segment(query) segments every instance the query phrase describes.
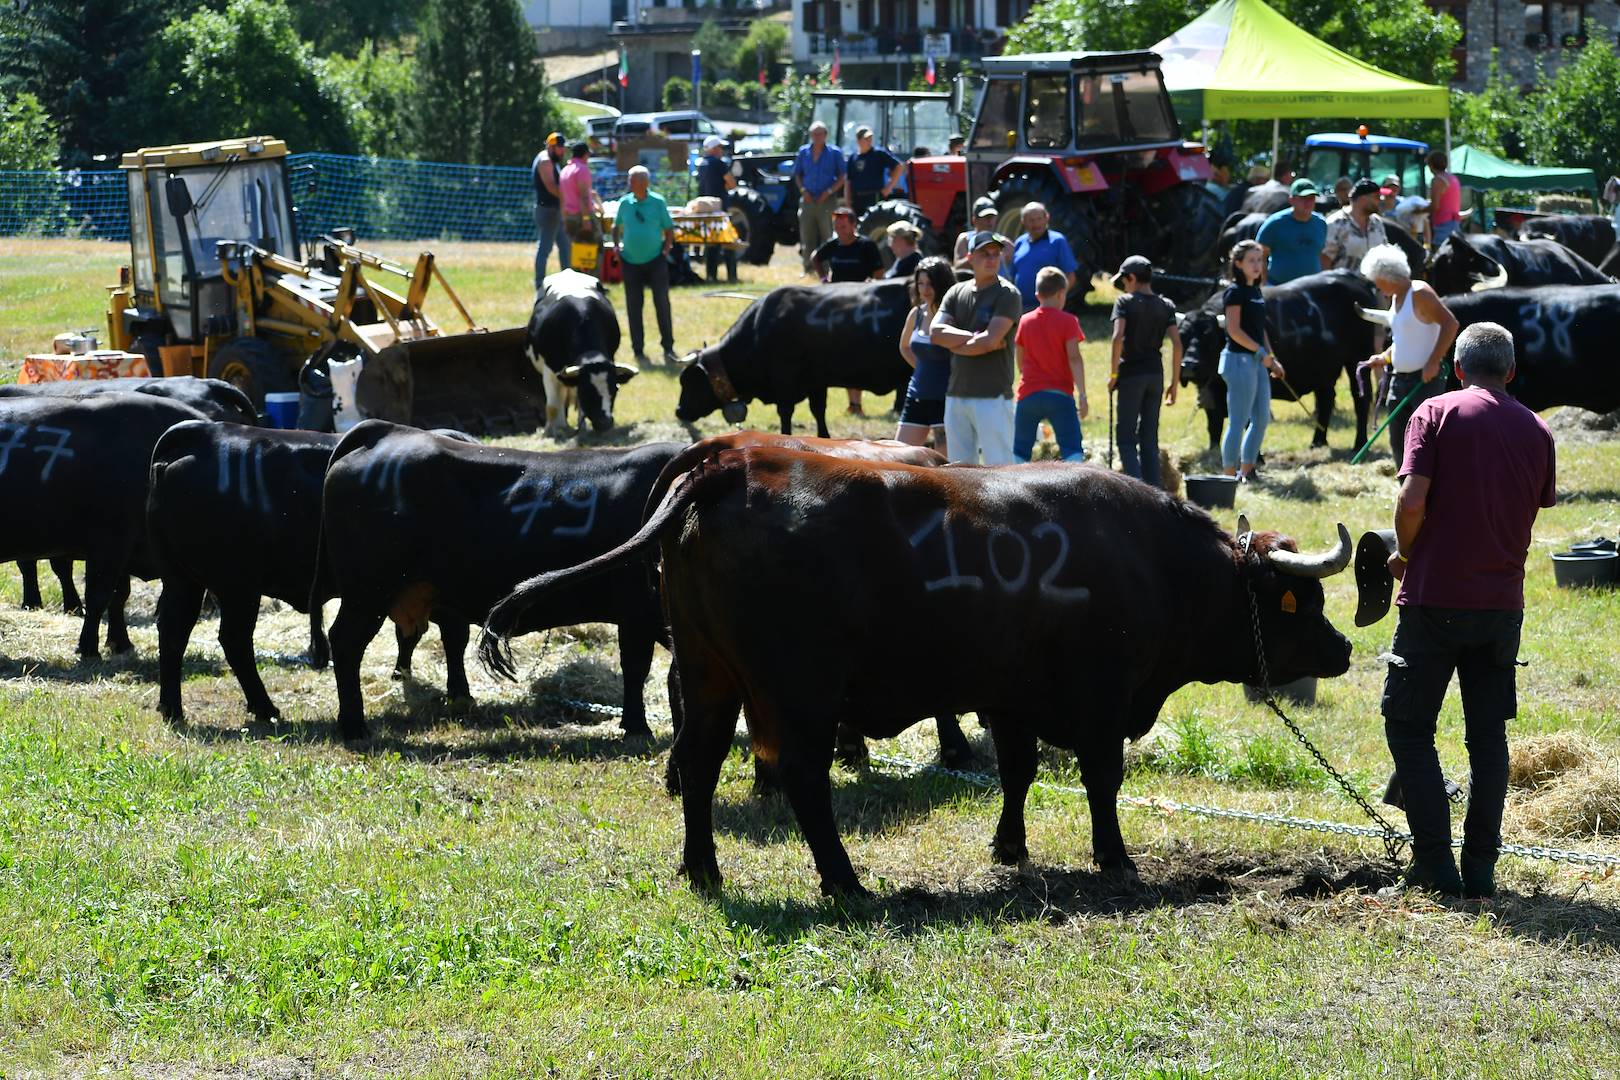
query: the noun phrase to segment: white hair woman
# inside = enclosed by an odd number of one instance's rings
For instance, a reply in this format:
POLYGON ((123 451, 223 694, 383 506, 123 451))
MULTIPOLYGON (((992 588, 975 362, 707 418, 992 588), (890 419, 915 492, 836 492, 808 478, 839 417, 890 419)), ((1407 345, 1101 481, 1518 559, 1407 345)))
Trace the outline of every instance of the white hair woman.
POLYGON ((1391 373, 1387 402, 1392 412, 1388 428, 1392 452, 1399 471, 1404 459, 1406 426, 1414 408, 1422 401, 1446 391, 1445 380, 1441 378, 1441 364, 1457 334, 1460 324, 1427 282, 1413 280, 1410 267, 1402 250, 1391 243, 1372 247, 1361 260, 1361 274, 1370 279, 1379 293, 1391 299, 1390 346, 1368 361, 1376 367, 1389 364, 1391 373))

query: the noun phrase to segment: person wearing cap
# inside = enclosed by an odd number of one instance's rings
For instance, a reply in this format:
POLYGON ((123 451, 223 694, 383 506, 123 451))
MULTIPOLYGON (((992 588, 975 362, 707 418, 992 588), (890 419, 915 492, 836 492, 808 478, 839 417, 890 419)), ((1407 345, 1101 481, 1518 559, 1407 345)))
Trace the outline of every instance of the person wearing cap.
POLYGON ((995 235, 995 226, 998 215, 994 201, 987 196, 982 196, 974 201, 972 225, 958 236, 953 256, 953 263, 956 269, 970 269, 970 245, 982 231, 995 235))
POLYGON ((1463 388, 1431 398, 1416 408, 1407 427, 1394 519, 1396 548, 1386 565, 1401 584, 1395 600, 1398 613, 1381 702, 1386 738, 1412 837, 1412 862, 1405 884, 1472 898, 1491 898, 1510 766, 1505 723, 1516 715, 1516 666, 1525 612, 1525 565, 1538 510, 1556 503, 1556 445, 1546 422, 1514 399, 1506 388, 1515 373, 1515 342, 1504 326, 1484 321, 1468 326, 1455 341, 1455 359, 1463 388), (1471 779, 1461 847, 1461 873, 1453 856, 1450 806, 1435 743, 1437 723, 1454 671, 1459 684, 1471 779))
POLYGON ((971 242, 970 257, 973 280, 955 283, 946 293, 930 325, 930 340, 952 352, 944 416, 951 461, 963 463, 994 465, 1013 464, 1013 420, 1014 329, 1021 314, 1021 301, 1016 287, 999 275, 1004 255, 1011 243, 995 232, 977 232, 971 242))
POLYGON ((883 275, 885 279, 896 278, 908 281, 923 257, 919 247, 922 237, 921 230, 907 221, 894 221, 887 227, 886 232, 894 261, 883 275))
POLYGON ((649 288, 652 292, 665 363, 676 363, 669 295, 669 255, 674 243, 674 223, 662 196, 650 191, 650 172, 645 166, 635 165, 627 173, 629 192, 619 200, 613 230, 622 265, 626 313, 634 357, 638 364, 645 364, 643 316, 644 293, 649 288))
POLYGON ((792 176, 800 193, 799 208, 800 248, 803 267, 806 274, 812 273, 814 253, 833 235, 832 211, 844 189, 846 170, 843 153, 839 148, 828 144, 828 129, 825 123, 818 120, 809 125, 809 141, 796 151, 792 176))
POLYGON ((560 269, 567 269, 571 264, 571 242, 563 226, 561 199, 560 171, 565 152, 563 136, 554 131, 547 136, 545 145, 535 157, 531 166, 531 177, 534 183, 536 199, 535 218, 538 235, 535 259, 535 287, 538 292, 546 273, 546 265, 553 247, 557 249, 560 269))
POLYGON ((1321 270, 1350 269, 1359 271, 1361 260, 1368 250, 1388 242, 1383 220, 1375 212, 1381 188, 1370 178, 1359 178, 1352 186, 1348 203, 1328 216, 1326 237, 1320 256, 1321 270))
MULTIPOLYGON (((834 237, 819 247, 812 257, 813 272, 825 282, 865 282, 881 276, 884 269, 882 255, 874 241, 856 232, 854 211, 848 206, 839 206, 832 211, 834 237)), ((851 416, 864 416, 862 391, 858 388, 848 388, 848 410, 851 416)))
POLYGON ((1144 256, 1130 256, 1123 261, 1112 282, 1120 294, 1112 309, 1113 333, 1109 389, 1118 393, 1116 432, 1124 472, 1155 486, 1161 486, 1158 434, 1161 393, 1165 404, 1173 405, 1177 399, 1183 353, 1173 302, 1155 293, 1152 286, 1153 266, 1144 256), (1172 344, 1172 368, 1168 388, 1163 384, 1162 345, 1167 332, 1172 344))
POLYGON ((593 187, 591 171, 588 162, 588 145, 582 141, 572 145, 570 161, 563 167, 559 178, 560 200, 563 218, 563 232, 573 241, 596 243, 595 220, 601 202, 593 187))
POLYGON ((1012 280, 1019 290, 1025 312, 1032 310, 1037 304, 1036 277, 1045 267, 1054 267, 1064 273, 1070 290, 1074 288, 1078 263, 1064 235, 1050 228, 1050 215, 1043 203, 1032 201, 1023 206, 1020 217, 1024 233, 1013 243, 1012 264, 1012 280))
POLYGON ((1289 185, 1289 207, 1272 214, 1265 220, 1256 236, 1266 255, 1266 279, 1269 284, 1281 284, 1321 271, 1320 257, 1327 235, 1326 220, 1314 210, 1319 191, 1308 177, 1300 177, 1289 185))
POLYGON ((857 153, 849 160, 845 181, 844 198, 858 218, 879 201, 888 197, 898 183, 903 167, 902 163, 886 149, 875 145, 872 129, 863 125, 855 130, 857 153))
POLYGON ((1388 174, 1380 183, 1378 207, 1378 213, 1387 216, 1394 214, 1397 202, 1402 194, 1402 184, 1398 175, 1388 174))
POLYGON ((965 142, 965 136, 958 134, 953 134, 949 139, 946 153, 949 155, 960 155, 964 152, 965 142))
MULTIPOLYGON (((725 143, 718 135, 710 135, 703 141, 703 152, 697 168, 698 196, 718 199, 723 208, 730 204, 729 193, 736 187, 736 181, 724 157, 725 143)), ((719 264, 723 257, 725 263, 728 282, 735 283, 737 279, 737 251, 729 245, 711 245, 705 245, 705 272, 707 280, 712 283, 717 280, 719 264)))

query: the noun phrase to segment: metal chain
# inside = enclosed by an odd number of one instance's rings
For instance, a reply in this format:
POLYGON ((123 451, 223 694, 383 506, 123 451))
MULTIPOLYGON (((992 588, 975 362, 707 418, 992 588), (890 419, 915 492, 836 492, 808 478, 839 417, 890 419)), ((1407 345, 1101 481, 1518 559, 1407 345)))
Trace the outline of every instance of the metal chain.
MULTIPOLYGON (((1307 818, 1268 811, 1256 811, 1178 802, 1167 798, 1119 794, 1116 801, 1119 806, 1169 813, 1183 813, 1213 819, 1231 820, 1353 837, 1383 840, 1388 847, 1391 828, 1381 820, 1382 828, 1307 818)), ((1577 851, 1546 846, 1502 843, 1499 850, 1504 854, 1597 867, 1620 869, 1620 855, 1577 851)), ((948 777, 987 790, 999 789, 999 780, 992 775, 964 771, 887 755, 871 755, 871 762, 901 770, 908 774, 924 774, 948 777)), ((614 718, 622 716, 622 708, 573 698, 551 698, 556 704, 579 711, 614 718)), ((1031 787, 1073 795, 1086 795, 1084 788, 1036 780, 1031 787)), ((1404 844, 1412 839, 1409 833, 1394 832, 1397 841, 1404 844)), ((650 714, 648 718, 669 722, 669 717, 650 714)), ((1461 838, 1452 840, 1453 848, 1461 848, 1461 838)))
MULTIPOLYGON (((1399 862, 1404 847, 1408 840, 1385 819, 1356 787, 1334 767, 1291 718, 1281 708, 1271 683, 1256 595, 1251 578, 1245 576, 1245 583, 1249 602, 1256 655, 1265 705, 1283 722, 1301 745, 1312 755, 1319 765, 1331 778, 1379 827, 1386 852, 1391 862, 1399 862)), ((1246 533, 1241 539, 1244 554, 1249 556, 1252 533, 1246 533)))

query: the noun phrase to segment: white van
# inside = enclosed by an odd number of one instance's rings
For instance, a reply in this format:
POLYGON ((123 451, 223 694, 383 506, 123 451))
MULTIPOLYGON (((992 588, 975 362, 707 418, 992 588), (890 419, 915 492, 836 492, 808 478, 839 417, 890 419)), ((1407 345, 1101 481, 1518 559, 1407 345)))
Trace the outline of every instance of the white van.
POLYGON ((662 112, 627 114, 618 117, 613 130, 614 139, 636 138, 654 133, 700 145, 707 136, 721 134, 711 120, 700 112, 687 110, 662 112))

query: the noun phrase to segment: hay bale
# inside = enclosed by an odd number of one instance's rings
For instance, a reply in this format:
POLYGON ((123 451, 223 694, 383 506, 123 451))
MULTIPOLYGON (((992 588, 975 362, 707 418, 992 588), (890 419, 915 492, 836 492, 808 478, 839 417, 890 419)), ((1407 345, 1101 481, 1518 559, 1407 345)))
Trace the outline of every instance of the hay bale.
POLYGON ((1607 756, 1599 745, 1588 736, 1573 731, 1562 731, 1534 736, 1512 742, 1509 759, 1509 784, 1511 788, 1534 791, 1552 783, 1567 774, 1604 762, 1607 756))
POLYGON ((1524 828, 1549 837, 1576 837, 1620 834, 1620 761, 1611 760, 1587 763, 1576 770, 1564 774, 1543 789, 1517 803, 1513 808, 1513 817, 1524 828))
POLYGON ((1178 498, 1184 497, 1183 474, 1176 462, 1162 446, 1159 451, 1161 474, 1161 486, 1163 490, 1178 498))
POLYGON ((1535 209, 1542 214, 1570 213, 1577 214, 1591 214, 1596 212, 1592 199, 1568 194, 1546 194, 1535 197, 1535 209))

